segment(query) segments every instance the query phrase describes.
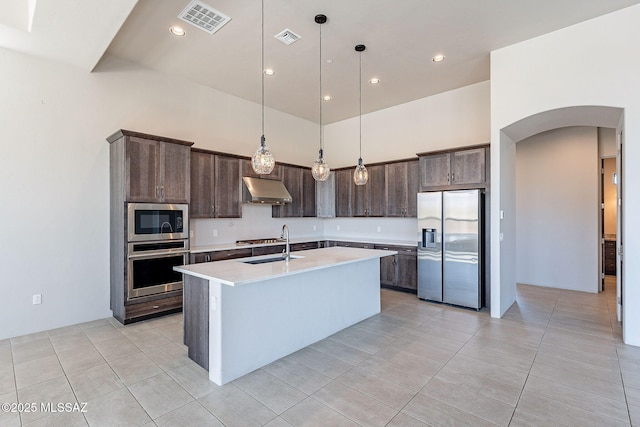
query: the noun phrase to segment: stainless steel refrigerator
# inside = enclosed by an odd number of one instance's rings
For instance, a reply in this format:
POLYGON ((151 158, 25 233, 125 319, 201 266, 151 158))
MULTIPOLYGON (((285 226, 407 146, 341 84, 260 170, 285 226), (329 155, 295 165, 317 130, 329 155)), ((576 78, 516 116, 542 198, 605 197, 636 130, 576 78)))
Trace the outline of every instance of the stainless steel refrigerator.
POLYGON ((482 224, 483 196, 481 190, 457 190, 451 191, 419 193, 417 197, 419 238, 418 245, 418 295, 420 299, 440 302, 477 309, 482 307, 482 297, 484 266, 482 250, 483 246, 483 228, 482 224))

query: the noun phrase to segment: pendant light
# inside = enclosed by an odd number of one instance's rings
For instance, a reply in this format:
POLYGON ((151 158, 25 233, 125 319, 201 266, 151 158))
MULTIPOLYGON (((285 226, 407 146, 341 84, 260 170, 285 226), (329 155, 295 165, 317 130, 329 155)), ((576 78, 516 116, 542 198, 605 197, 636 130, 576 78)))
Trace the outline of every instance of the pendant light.
POLYGON ((261 19, 262 38, 261 41, 261 65, 262 101, 262 133, 259 147, 252 157, 252 167, 255 173, 263 175, 265 174, 269 174, 273 171, 275 164, 275 160, 273 154, 267 149, 265 136, 264 135, 264 114, 265 108, 264 95, 265 91, 264 87, 265 83, 264 60, 264 0, 262 0, 261 19))
POLYGON ((327 17, 322 14, 315 15, 315 21, 319 26, 319 81, 320 79, 319 88, 319 126, 320 130, 319 147, 319 156, 312 168, 312 175, 316 181, 324 181, 329 177, 330 169, 328 165, 324 160, 323 155, 323 134, 322 111, 323 96, 322 89, 322 25, 327 21, 327 17))
POLYGON ((355 185, 365 185, 368 180, 368 172, 363 163, 361 152, 362 144, 362 67, 361 62, 362 52, 366 49, 365 45, 360 44, 355 46, 355 50, 359 53, 359 103, 360 107, 359 124, 359 159, 353 175, 355 185))

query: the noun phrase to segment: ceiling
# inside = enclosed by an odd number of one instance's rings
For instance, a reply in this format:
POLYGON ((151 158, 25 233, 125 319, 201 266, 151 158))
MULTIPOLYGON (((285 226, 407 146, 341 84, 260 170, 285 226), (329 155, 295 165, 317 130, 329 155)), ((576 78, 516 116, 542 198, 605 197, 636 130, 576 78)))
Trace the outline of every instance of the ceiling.
MULTIPOLYGON (((401 0, 264 0, 265 67, 275 69, 275 76, 265 77, 265 105, 314 122, 319 122, 319 26, 313 19, 318 12, 327 15, 328 21, 322 25, 322 52, 323 94, 330 94, 333 100, 323 103, 323 124, 359 115, 358 86, 359 81, 357 43, 368 46, 362 54, 362 112, 367 113, 486 80, 490 78, 489 55, 491 51, 635 4, 640 0, 401 0), (303 37, 288 46, 273 37, 286 27, 303 37), (431 58, 440 52, 446 56, 445 62, 434 63, 431 58), (370 77, 378 77, 381 83, 375 86, 368 83, 370 77)), ((132 64, 183 78, 257 103, 261 103, 261 0, 202 0, 208 5, 230 17, 231 21, 212 35, 176 18, 191 0, 94 0, 88 2, 73 0, 3 0, 0 10, 0 46, 98 71, 104 55, 116 56, 132 64), (183 37, 176 37, 167 30, 173 25, 181 25, 188 33, 183 37)))

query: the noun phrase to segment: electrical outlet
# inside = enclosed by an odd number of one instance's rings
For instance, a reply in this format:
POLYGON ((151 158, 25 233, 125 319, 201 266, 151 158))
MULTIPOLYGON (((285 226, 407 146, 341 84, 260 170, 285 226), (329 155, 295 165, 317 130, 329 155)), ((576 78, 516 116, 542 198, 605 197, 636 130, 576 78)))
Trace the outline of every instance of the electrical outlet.
POLYGON ((336 230, 339 231, 340 231, 340 225, 336 225, 336 230))
POLYGON ((194 238, 194 231, 192 230, 190 230, 189 233, 190 238, 194 238))
POLYGON ((377 232, 381 232, 381 226, 377 226, 377 232))
POLYGON ((32 298, 33 303, 34 305, 41 304, 42 300, 41 298, 41 294, 34 294, 32 298))
POLYGON ((218 232, 217 229, 213 229, 213 233, 212 231, 213 237, 217 237, 218 236, 218 232))
POLYGON ((316 225, 313 225, 313 231, 316 231, 317 229, 316 225))

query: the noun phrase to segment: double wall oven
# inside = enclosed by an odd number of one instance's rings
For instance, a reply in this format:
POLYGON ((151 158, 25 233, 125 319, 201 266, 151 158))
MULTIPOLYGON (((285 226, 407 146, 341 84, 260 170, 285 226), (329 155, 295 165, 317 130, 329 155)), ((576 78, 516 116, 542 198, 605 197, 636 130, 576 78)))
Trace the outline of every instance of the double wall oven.
POLYGON ((127 273, 127 296, 128 300, 150 295, 183 289, 182 275, 173 270, 174 266, 189 264, 189 231, 188 204, 129 203, 127 209, 127 260, 128 266, 127 273))

